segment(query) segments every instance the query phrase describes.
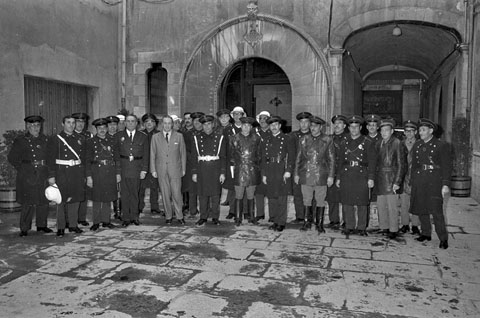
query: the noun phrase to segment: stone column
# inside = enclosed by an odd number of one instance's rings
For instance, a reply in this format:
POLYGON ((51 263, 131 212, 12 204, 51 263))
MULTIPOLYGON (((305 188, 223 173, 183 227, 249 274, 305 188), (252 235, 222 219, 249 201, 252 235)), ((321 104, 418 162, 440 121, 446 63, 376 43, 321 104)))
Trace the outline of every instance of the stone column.
MULTIPOLYGON (((332 116, 335 114, 342 114, 342 83, 343 61, 343 54, 345 50, 342 48, 330 48, 328 51, 328 60, 330 67, 332 75, 332 83, 334 96, 333 101, 334 99, 334 104, 332 108, 333 112, 332 116)), ((327 122, 328 122, 330 118, 326 118, 327 122)))

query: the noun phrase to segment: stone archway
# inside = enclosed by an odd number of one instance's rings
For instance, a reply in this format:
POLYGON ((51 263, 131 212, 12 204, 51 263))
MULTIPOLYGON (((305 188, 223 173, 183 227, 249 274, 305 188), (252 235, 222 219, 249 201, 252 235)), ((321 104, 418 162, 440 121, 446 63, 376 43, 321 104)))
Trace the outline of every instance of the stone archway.
POLYGON ((289 23, 268 15, 258 15, 257 23, 259 32, 263 35, 261 40, 253 47, 244 40, 244 35, 250 23, 245 16, 228 21, 214 29, 198 45, 190 57, 181 77, 181 94, 180 99, 182 111, 200 110, 209 113, 214 113, 218 108, 217 92, 229 67, 240 60, 251 57, 257 57, 267 59, 275 63, 284 70, 290 81, 292 92, 292 117, 287 119, 294 123, 293 119, 296 113, 303 111, 307 111, 325 118, 330 118, 332 114, 333 102, 333 93, 329 66, 325 57, 312 39, 289 23))

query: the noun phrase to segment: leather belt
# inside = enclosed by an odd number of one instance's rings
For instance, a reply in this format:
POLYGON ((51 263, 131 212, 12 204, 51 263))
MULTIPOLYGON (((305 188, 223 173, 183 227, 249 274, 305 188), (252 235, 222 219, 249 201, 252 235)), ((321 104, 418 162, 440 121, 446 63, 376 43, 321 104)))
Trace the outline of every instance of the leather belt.
POLYGON ((55 163, 59 165, 72 166, 76 166, 81 164, 81 160, 76 160, 70 159, 72 160, 66 160, 56 159, 55 163))
POLYGON ((284 161, 284 158, 280 158, 279 156, 275 157, 267 157, 266 159, 266 163, 280 163, 284 161))
MULTIPOLYGON (((126 159, 130 159, 130 157, 128 156, 120 155, 120 158, 126 159)), ((139 160, 144 158, 142 157, 135 157, 134 155, 133 160, 139 160)))
POLYGON ((22 163, 31 164, 35 166, 45 166, 46 164, 46 160, 22 160, 22 163))
POLYGON ((345 160, 344 165, 352 167, 365 167, 368 166, 364 163, 359 161, 346 161, 345 160))
POLYGON ((423 170, 431 170, 440 169, 440 166, 438 165, 430 165, 422 164, 420 169, 423 170))
POLYGON ((212 156, 209 155, 205 156, 198 156, 198 161, 215 161, 220 159, 220 157, 218 156, 212 156))
POLYGON ((90 162, 93 164, 106 165, 115 165, 115 161, 113 160, 95 160, 90 162))

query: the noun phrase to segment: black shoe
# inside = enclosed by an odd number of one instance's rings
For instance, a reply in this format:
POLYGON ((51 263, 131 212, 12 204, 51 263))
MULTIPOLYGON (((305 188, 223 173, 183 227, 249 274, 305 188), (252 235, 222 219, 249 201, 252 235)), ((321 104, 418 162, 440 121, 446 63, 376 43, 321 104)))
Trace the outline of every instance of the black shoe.
POLYGON ((91 228, 90 226, 90 230, 93 231, 97 231, 99 229, 100 225, 98 224, 93 224, 91 228))
POLYGON ((114 215, 114 219, 122 220, 121 219, 121 217, 119 212, 115 212, 114 215))
POLYGON ((133 220, 132 219, 131 224, 133 224, 137 226, 141 225, 140 224, 139 220, 133 220))
POLYGON ((397 238, 398 234, 398 232, 390 232, 388 235, 389 239, 393 239, 397 238))
POLYGON ((235 222, 235 226, 237 226, 237 227, 242 225, 242 220, 240 219, 236 219, 235 222))
POLYGON ((199 227, 204 226, 207 221, 206 219, 201 219, 199 220, 194 224, 199 227))
POLYGON ((412 226, 412 234, 416 235, 420 235, 421 234, 419 229, 418 226, 412 226))
POLYGON ((265 216, 259 216, 255 217, 255 218, 257 222, 262 219, 265 219, 265 216))
POLYGON ((409 232, 410 230, 410 229, 409 225, 404 225, 399 231, 399 232, 404 233, 409 232))
POLYGON ((219 204, 222 206, 229 206, 229 202, 227 200, 221 203, 219 204))
POLYGON ((253 218, 248 220, 248 222, 253 224, 254 225, 258 225, 259 224, 257 219, 255 217, 253 218))
POLYGON ((186 225, 186 223, 184 219, 179 219, 178 222, 180 225, 186 225))
POLYGON ((160 211, 156 209, 152 209, 151 212, 153 214, 160 214, 161 212, 160 211))
POLYGON ((377 234, 388 235, 390 233, 389 229, 382 229, 378 231, 377 234))
POLYGON ((325 233, 325 229, 324 229, 323 225, 319 224, 315 224, 315 227, 319 234, 321 233, 325 233))
POLYGON ((448 247, 448 241, 446 240, 442 241, 440 241, 440 243, 439 248, 443 249, 447 249, 448 247))
POLYGON ((235 215, 231 213, 229 213, 226 217, 226 219, 231 219, 235 217, 235 215))
POLYGON ((268 222, 272 223, 270 222, 273 222, 273 218, 270 217, 268 221, 268 222))
POLYGON ((166 222, 167 225, 171 225, 172 223, 172 219, 167 219, 166 222))
POLYGON ((24 237, 28 235, 27 231, 21 231, 19 235, 20 237, 24 237))
POLYGON ((103 223, 102 226, 103 227, 105 228, 106 227, 111 229, 117 227, 111 223, 103 223))
POLYGON ((339 226, 339 222, 330 222, 329 224, 325 225, 325 228, 334 228, 334 227, 338 228, 339 226))
POLYGON ((277 231, 278 227, 279 226, 275 223, 269 226, 269 228, 270 230, 277 231))
POLYGON ((220 225, 221 224, 219 220, 217 219, 212 219, 212 224, 215 225, 220 225))
POLYGON ((419 237, 414 240, 416 240, 420 242, 422 242, 426 240, 429 241, 431 241, 431 236, 421 235, 419 237))
POLYGON ((69 229, 69 232, 74 232, 78 234, 83 233, 83 229, 82 231, 78 226, 76 227, 71 227, 67 228, 69 229))
POLYGON ((352 234, 352 230, 348 229, 344 229, 342 232, 342 235, 343 233, 346 237, 346 239, 349 239, 350 234, 352 234))
POLYGON ((283 225, 279 225, 276 230, 279 232, 282 232, 285 228, 285 226, 283 225))
POLYGON ((143 209, 139 209, 138 212, 139 214, 143 213, 143 209))
POLYGON ((368 234, 366 230, 362 230, 357 233, 361 236, 368 236, 368 234))
POLYGON ((128 227, 130 224, 130 222, 124 221, 123 220, 122 227, 128 227))
POLYGON ((37 232, 52 233, 53 231, 53 230, 47 227, 37 227, 37 232))
POLYGON ((302 227, 301 229, 300 227, 300 231, 304 231, 311 230, 312 223, 308 221, 305 221, 302 227))
POLYGON ((55 234, 59 237, 63 237, 65 234, 65 230, 63 229, 59 229, 58 231, 57 229, 57 234, 55 234))
POLYGON ((302 218, 297 218, 291 222, 294 224, 302 224, 304 221, 304 219, 302 218))
POLYGON ((78 223, 83 226, 89 226, 89 222, 85 221, 79 221, 78 223))

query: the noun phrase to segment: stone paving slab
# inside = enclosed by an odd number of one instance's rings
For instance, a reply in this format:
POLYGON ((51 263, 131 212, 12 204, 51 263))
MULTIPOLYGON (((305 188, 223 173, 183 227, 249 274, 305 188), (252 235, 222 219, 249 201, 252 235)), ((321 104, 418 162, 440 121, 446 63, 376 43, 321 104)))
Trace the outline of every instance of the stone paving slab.
POLYGON ((326 256, 318 254, 310 253, 296 253, 281 251, 268 250, 264 250, 256 249, 248 259, 252 261, 273 263, 294 264, 307 266, 320 267, 326 267, 330 260, 330 258, 326 256))

